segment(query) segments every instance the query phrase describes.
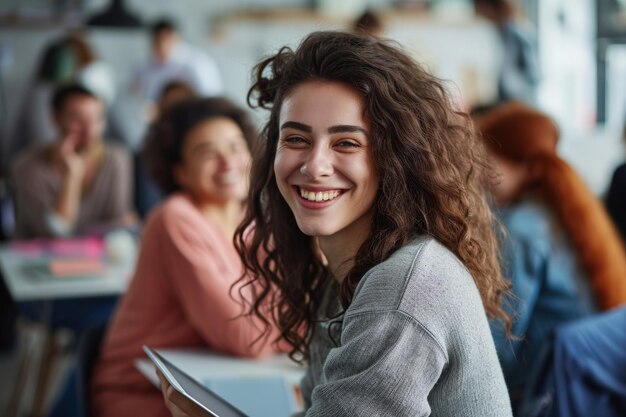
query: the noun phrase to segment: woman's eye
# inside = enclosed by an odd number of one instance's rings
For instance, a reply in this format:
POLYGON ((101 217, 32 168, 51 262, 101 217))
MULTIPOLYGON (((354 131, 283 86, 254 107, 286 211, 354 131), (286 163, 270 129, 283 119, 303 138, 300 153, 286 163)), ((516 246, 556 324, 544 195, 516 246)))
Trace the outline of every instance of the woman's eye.
POLYGON ((247 148, 245 145, 241 144, 235 144, 230 147, 230 153, 232 154, 236 154, 244 152, 248 149, 247 148))
POLYGON ((199 155, 199 157, 203 160, 211 160, 217 158, 217 153, 215 152, 210 151, 208 152, 201 152, 199 155))
POLYGON ((349 140, 342 140, 337 143, 336 146, 344 148, 356 148, 361 146, 356 142, 349 140))
POLYGON ((284 140, 286 143, 293 144, 303 144, 307 143, 306 139, 300 136, 291 136, 289 137, 288 137, 284 140))

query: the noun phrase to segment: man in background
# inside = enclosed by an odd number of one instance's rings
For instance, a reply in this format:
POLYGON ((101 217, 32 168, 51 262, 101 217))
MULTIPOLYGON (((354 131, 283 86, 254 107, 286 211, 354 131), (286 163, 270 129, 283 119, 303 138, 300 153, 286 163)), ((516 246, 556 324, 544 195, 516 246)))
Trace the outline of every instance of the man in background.
POLYGON ((536 104, 538 87, 541 77, 535 34, 534 29, 522 15, 513 0, 473 0, 476 14, 488 20, 495 26, 500 38, 503 53, 498 83, 498 102, 504 102, 512 100, 519 100, 531 105, 536 104))
POLYGON ((16 224, 15 237, 21 239, 74 236, 91 233, 103 233, 111 228, 132 226, 135 222, 132 205, 132 168, 130 155, 127 150, 119 146, 105 143, 102 137, 105 125, 105 112, 103 103, 93 92, 79 85, 69 85, 57 89, 53 96, 52 105, 53 120, 58 132, 57 139, 53 142, 34 146, 23 153, 12 166, 11 175, 15 196, 16 224))
POLYGON ((181 40, 175 25, 167 19, 162 19, 153 24, 151 32, 152 54, 150 61, 140 68, 135 77, 135 83, 143 97, 153 104, 157 102, 165 86, 172 81, 180 81, 188 85, 201 96, 214 96, 222 94, 222 83, 218 68, 214 60, 206 53, 200 49, 185 43, 181 40))

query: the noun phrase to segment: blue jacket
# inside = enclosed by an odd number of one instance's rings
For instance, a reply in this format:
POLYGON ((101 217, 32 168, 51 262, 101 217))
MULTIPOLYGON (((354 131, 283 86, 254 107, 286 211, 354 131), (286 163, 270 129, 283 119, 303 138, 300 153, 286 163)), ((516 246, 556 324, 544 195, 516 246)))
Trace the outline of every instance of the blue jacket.
POLYGON ((553 349, 528 395, 519 415, 526 417, 582 417, 589 416, 618 417, 626 415, 626 306, 558 327, 555 331, 553 349))
POLYGON ((501 238, 501 246, 504 268, 503 273, 512 283, 512 291, 515 297, 508 308, 514 317, 513 333, 519 340, 507 340, 501 325, 492 323, 492 331, 498 354, 509 390, 514 398, 516 391, 521 391, 528 382, 529 378, 536 369, 543 351, 549 347, 546 342, 552 331, 557 325, 586 316, 594 312, 596 308, 588 281, 579 264, 575 253, 551 211, 546 207, 533 200, 526 200, 516 205, 500 210, 498 214, 507 234, 501 238))

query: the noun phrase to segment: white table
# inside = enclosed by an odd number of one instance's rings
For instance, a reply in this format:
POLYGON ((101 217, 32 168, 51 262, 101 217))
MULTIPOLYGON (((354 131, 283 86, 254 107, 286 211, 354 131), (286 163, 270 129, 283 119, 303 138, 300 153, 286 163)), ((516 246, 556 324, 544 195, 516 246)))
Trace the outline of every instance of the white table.
MULTIPOLYGON (((286 355, 281 355, 264 359, 246 359, 229 357, 216 354, 206 350, 184 350, 156 349, 163 357, 191 377, 204 385, 207 380, 226 378, 238 378, 242 379, 260 377, 282 377, 288 385, 294 388, 295 399, 298 409, 302 409, 302 405, 298 387, 305 372, 305 367, 292 362, 286 355)), ((147 359, 136 359, 135 364, 136 368, 158 388, 159 384, 154 365, 147 359)), ((234 405, 243 408, 241 404, 233 403, 234 405)), ((272 397, 267 399, 268 403, 273 401, 272 397)))
MULTIPOLYGON (((58 278, 48 272, 48 263, 53 258, 73 257, 70 255, 54 255, 43 250, 32 252, 17 249, 11 244, 0 245, 0 268, 7 287, 14 301, 18 302, 33 301, 43 301, 44 305, 41 321, 45 328, 43 336, 36 390, 31 413, 36 417, 42 414, 43 404, 50 380, 51 372, 58 355, 54 347, 52 329, 48 327, 53 301, 62 299, 120 295, 125 292, 133 272, 135 261, 134 257, 124 262, 112 262, 104 259, 104 271, 101 273, 68 278, 58 278)), ((7 415, 11 416, 17 414, 26 382, 26 378, 33 361, 37 356, 36 348, 27 346, 26 350, 20 353, 20 364, 16 381, 9 405, 7 415)))
POLYGON ((10 244, 0 245, 0 267, 9 291, 15 301, 51 300, 67 298, 76 298, 100 296, 117 295, 124 293, 134 270, 134 262, 116 263, 105 261, 105 270, 103 274, 70 278, 57 278, 33 269, 29 269, 29 265, 44 262, 52 257, 48 255, 23 253, 12 248, 10 244))

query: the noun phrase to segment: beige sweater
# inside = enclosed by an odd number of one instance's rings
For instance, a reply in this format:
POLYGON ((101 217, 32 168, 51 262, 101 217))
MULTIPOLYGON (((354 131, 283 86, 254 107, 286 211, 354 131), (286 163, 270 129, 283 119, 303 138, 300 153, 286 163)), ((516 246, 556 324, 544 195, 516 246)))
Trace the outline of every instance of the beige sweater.
MULTIPOLYGON (((42 237, 55 237, 56 233, 50 223, 50 217, 54 204, 62 185, 62 177, 49 161, 50 145, 33 147, 20 156, 12 167, 11 174, 14 190, 16 217, 16 225, 15 238, 24 239, 42 237)), ((119 145, 107 144, 103 162, 90 188, 83 196, 79 214, 75 227, 68 234, 84 234, 104 228, 109 224, 118 220, 125 214, 132 212, 132 163, 129 153, 119 145)))

